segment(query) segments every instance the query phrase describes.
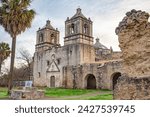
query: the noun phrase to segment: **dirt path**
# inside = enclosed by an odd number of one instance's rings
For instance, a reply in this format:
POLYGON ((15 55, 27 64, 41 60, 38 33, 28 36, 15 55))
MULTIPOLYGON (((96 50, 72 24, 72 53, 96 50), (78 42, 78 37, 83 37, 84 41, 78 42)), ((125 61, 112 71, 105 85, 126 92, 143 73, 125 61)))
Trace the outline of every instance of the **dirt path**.
POLYGON ((94 92, 84 94, 82 95, 74 96, 70 96, 56 97, 46 97, 41 100, 82 100, 89 99, 91 97, 98 96, 96 95, 108 94, 113 93, 111 91, 105 92, 95 91, 97 92, 92 93, 94 92))

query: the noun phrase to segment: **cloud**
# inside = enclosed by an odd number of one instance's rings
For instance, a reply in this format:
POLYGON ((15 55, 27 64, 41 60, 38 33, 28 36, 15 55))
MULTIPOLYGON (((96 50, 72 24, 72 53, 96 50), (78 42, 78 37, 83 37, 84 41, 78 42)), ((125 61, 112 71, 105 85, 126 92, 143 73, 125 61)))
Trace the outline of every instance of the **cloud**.
MULTIPOLYGON (((58 28, 60 32, 60 41, 63 46, 63 39, 65 31, 65 23, 64 23, 67 17, 71 17, 75 14, 77 6, 81 8, 83 13, 86 17, 90 17, 93 22, 93 34, 94 38, 99 37, 102 44, 106 45, 108 48, 112 46, 114 50, 120 50, 118 46, 118 38, 115 33, 115 29, 118 25, 125 15, 126 12, 131 10, 132 9, 138 9, 150 12, 149 6, 150 4, 150 0, 44 0, 44 2, 41 0, 33 0, 32 4, 31 4, 30 8, 33 8, 36 12, 37 13, 32 23, 32 27, 31 28, 26 30, 25 32, 18 36, 17 41, 17 45, 16 51, 20 48, 26 48, 31 51, 29 52, 33 55, 35 49, 36 37, 36 31, 37 31, 39 27, 43 27, 45 24, 47 19, 51 20, 51 24, 52 24, 54 28, 58 28)), ((4 30, 0 25, 0 42, 4 41, 10 44, 11 47, 11 39, 9 35, 4 30)))
MULTIPOLYGON (((118 46, 118 38, 115 33, 115 29, 118 25, 121 20, 122 20, 125 15, 125 13, 133 9, 142 10, 149 12, 150 11, 149 7, 150 1, 146 0, 141 0, 143 1, 137 0, 129 0, 131 1, 124 0, 120 0, 122 1, 117 0, 113 1, 113 0, 111 2, 106 5, 105 4, 101 10, 101 8, 95 9, 97 10, 93 13, 95 14, 89 13, 90 16, 91 14, 94 24, 94 35, 95 37, 99 36, 101 38, 101 42, 108 47, 112 46, 114 50, 120 50, 120 48, 118 46), (116 1, 116 3, 114 2, 116 1), (120 2, 117 2, 118 1, 120 2), (110 4, 111 3, 113 4, 110 4)), ((96 7, 98 5, 97 3, 96 7)))

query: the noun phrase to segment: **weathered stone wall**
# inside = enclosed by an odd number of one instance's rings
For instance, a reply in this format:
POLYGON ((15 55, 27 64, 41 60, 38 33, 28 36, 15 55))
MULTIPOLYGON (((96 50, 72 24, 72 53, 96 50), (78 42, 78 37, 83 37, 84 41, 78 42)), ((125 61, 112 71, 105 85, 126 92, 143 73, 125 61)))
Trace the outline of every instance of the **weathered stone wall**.
POLYGON ((88 64, 84 64, 76 66, 69 66, 63 67, 63 87, 68 88, 79 88, 83 89, 87 88, 87 79, 89 75, 93 75, 95 77, 96 81, 96 88, 99 89, 112 89, 113 74, 118 73, 118 72, 122 73, 122 61, 117 60, 115 61, 111 61, 95 63, 88 64))
POLYGON ((68 57, 67 54, 67 50, 63 48, 57 47, 52 47, 41 53, 39 51, 38 53, 36 52, 34 56, 34 85, 37 86, 46 86, 50 87, 50 80, 51 76, 54 76, 56 80, 55 83, 55 87, 62 87, 62 77, 63 79, 62 67, 66 65, 68 63, 67 58, 68 57), (52 71, 52 66, 54 67, 52 71), (49 65, 46 63, 49 62, 49 65), (58 61, 59 59, 59 63, 58 61), (40 76, 39 74, 40 72, 40 76))
POLYGON ((96 62, 104 60, 114 60, 121 59, 122 54, 121 51, 114 51, 114 52, 107 54, 101 54, 103 55, 99 54, 96 54, 95 59, 96 62))
POLYGON ((140 11, 132 10, 131 11, 126 13, 126 15, 123 19, 119 24, 119 25, 116 29, 116 33, 118 36, 119 41, 119 45, 122 51, 122 57, 124 60, 124 72, 130 76, 132 77, 141 76, 149 76, 150 74, 150 52, 150 23, 148 22, 149 14, 143 11, 139 10, 140 11))
POLYGON ((122 53, 121 51, 116 51, 112 53, 111 54, 111 60, 114 60, 121 59, 122 53))
POLYGON ((120 78, 119 76, 118 83, 115 87, 114 94, 114 99, 123 100, 123 99, 128 100, 134 100, 134 99, 138 100, 141 99, 139 100, 148 99, 149 101, 150 97, 150 77, 141 77, 143 78, 131 77, 133 78, 126 76, 121 76, 120 78))
POLYGON ((33 100, 40 99, 44 98, 44 91, 42 90, 38 90, 37 88, 31 87, 23 87, 26 89, 13 89, 11 92, 11 94, 10 98, 16 100, 33 100))
POLYGON ((131 10, 131 12, 127 12, 125 17, 123 19, 119 24, 119 25, 116 29, 116 33, 118 36, 119 41, 119 45, 122 51, 123 65, 124 75, 120 76, 115 86, 114 93, 114 99, 150 99, 150 23, 148 22, 149 14, 145 12, 141 11, 131 10))
POLYGON ((105 64, 106 65, 106 69, 104 69, 103 73, 105 74, 105 78, 103 78, 102 82, 103 80, 102 85, 104 83, 105 84, 105 88, 103 89, 107 89, 107 88, 109 89, 113 89, 113 84, 114 86, 113 81, 114 79, 114 75, 118 73, 122 74, 123 73, 122 64, 122 60, 118 61, 120 60, 116 61, 112 61, 105 64))

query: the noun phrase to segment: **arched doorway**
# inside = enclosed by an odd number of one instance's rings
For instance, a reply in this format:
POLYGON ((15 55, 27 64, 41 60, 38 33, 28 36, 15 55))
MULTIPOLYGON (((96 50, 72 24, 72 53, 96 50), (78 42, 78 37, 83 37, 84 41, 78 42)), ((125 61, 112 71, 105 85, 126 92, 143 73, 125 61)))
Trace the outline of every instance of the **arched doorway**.
POLYGON ((90 74, 89 73, 86 77, 87 83, 87 89, 96 89, 96 80, 94 75, 90 74))
POLYGON ((112 87, 114 91, 115 86, 117 83, 118 79, 121 75, 121 73, 119 72, 117 72, 113 74, 112 77, 112 87))
POLYGON ((55 76, 51 76, 50 79, 50 87, 53 88, 55 87, 55 76))

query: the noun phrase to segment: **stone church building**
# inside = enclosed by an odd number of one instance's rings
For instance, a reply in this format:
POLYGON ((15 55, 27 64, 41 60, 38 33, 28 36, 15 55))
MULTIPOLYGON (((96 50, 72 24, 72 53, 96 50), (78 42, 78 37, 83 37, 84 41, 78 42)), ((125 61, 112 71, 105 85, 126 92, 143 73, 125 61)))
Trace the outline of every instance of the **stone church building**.
POLYGON ((36 48, 34 55, 34 69, 33 67, 34 86, 45 86, 53 88, 55 87, 74 88, 78 88, 85 89, 83 88, 92 89, 112 89, 116 83, 117 79, 122 73, 122 61, 120 58, 122 52, 114 52, 112 48, 108 48, 100 43, 100 41, 97 37, 94 45, 93 28, 93 23, 91 19, 85 17, 82 13, 80 8, 78 8, 74 16, 70 18, 68 17, 65 23, 65 29, 64 46, 61 46, 59 42, 59 32, 57 28, 54 28, 49 20, 47 21, 45 26, 37 31, 36 42, 35 48, 36 48))

